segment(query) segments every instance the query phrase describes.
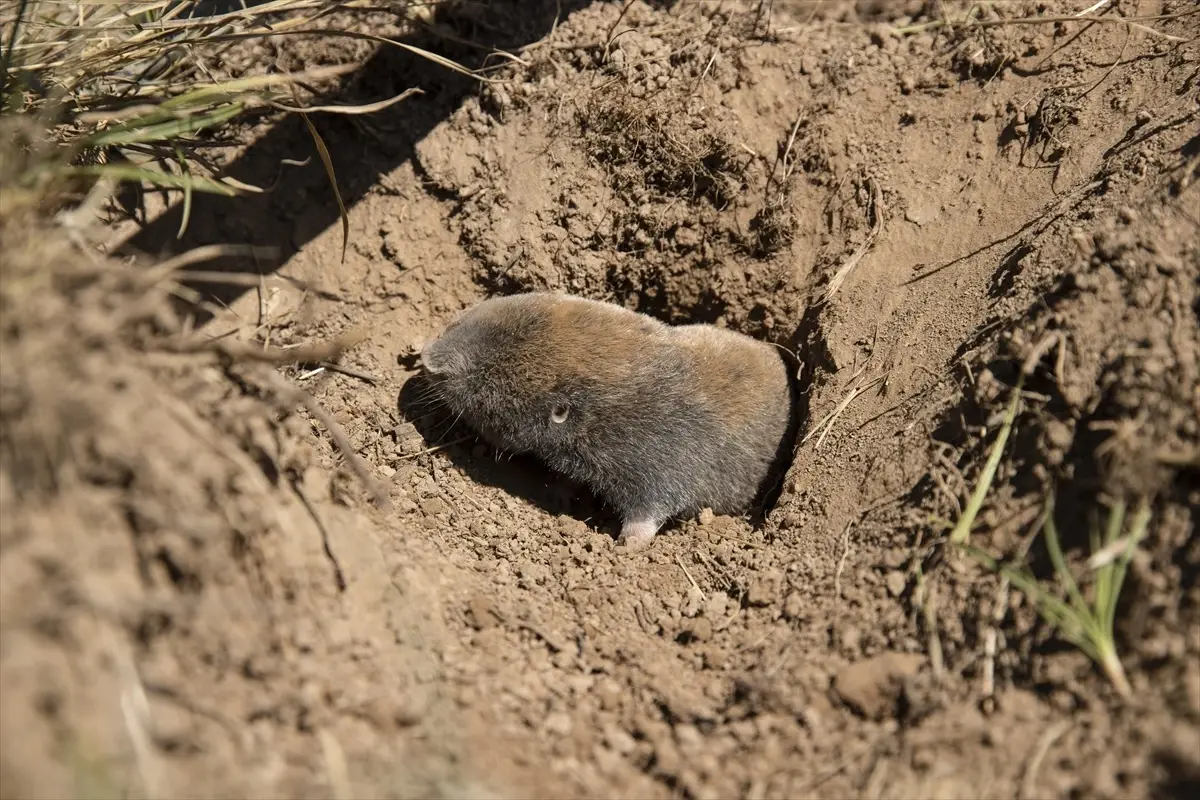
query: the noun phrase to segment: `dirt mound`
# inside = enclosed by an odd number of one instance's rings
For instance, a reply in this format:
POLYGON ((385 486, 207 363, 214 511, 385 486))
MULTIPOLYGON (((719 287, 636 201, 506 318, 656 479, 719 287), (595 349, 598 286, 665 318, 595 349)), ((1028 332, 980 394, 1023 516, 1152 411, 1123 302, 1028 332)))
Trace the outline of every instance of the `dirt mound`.
POLYGON ((440 583, 457 579, 415 548, 397 558, 377 520, 330 504, 331 476, 316 465, 309 422, 282 409, 263 372, 216 355, 176 353, 180 324, 165 301, 173 270, 138 272, 63 242, 65 231, 8 220, 4 240, 2 421, 0 584, 3 588, 3 787, 5 797, 141 794, 154 797, 185 796, 202 786, 204 796, 347 796, 377 785, 403 796, 483 796, 528 792, 504 764, 463 768, 453 763, 485 731, 447 719, 442 669, 429 645, 447 636, 440 615, 440 583), (419 725, 423 736, 404 735, 419 725))
MULTIPOLYGON (((214 347, 180 353, 191 324, 164 310, 162 281, 63 249, 3 272, 2 501, 4 796, 137 785, 147 794, 271 795, 768 797, 1183 796, 1200 781, 1200 552, 1194 532, 1200 497, 1200 252, 1195 205, 1199 168, 1193 8, 1163 1, 1134 24, 1037 21, 1045 3, 982 8, 970 26, 912 4, 722 4, 571 5, 547 35, 514 52, 476 93, 410 99, 420 119, 446 109, 437 125, 398 128, 384 175, 341 154, 337 174, 355 187, 346 260, 332 210, 317 163, 286 179, 310 190, 258 201, 270 220, 250 233, 244 219, 198 207, 194 235, 263 243, 288 230, 299 252, 205 326, 205 334, 278 348, 367 332, 332 368, 284 370, 331 418, 302 409, 271 368, 214 347), (549 287, 619 302, 670 321, 725 325, 794 349, 799 361, 801 439, 774 508, 762 525, 720 516, 678 521, 637 556, 615 550, 611 512, 529 459, 501 460, 467 430, 420 404, 411 353, 461 308, 486 294, 549 287), (1043 623, 1030 598, 944 543, 982 472, 1023 363, 1030 363, 1012 434, 972 537, 981 548, 1028 562, 1051 589, 1055 573, 1035 528, 1052 490, 1068 559, 1083 572, 1089 520, 1119 500, 1152 499, 1152 519, 1122 592, 1116 640, 1134 695, 1122 700, 1091 662, 1043 623), (325 423, 342 430, 392 504, 379 509, 325 423)), ((433 20, 461 40, 503 24, 495 11, 433 20)), ((313 118, 326 139, 370 151, 374 138, 344 121, 313 118)))

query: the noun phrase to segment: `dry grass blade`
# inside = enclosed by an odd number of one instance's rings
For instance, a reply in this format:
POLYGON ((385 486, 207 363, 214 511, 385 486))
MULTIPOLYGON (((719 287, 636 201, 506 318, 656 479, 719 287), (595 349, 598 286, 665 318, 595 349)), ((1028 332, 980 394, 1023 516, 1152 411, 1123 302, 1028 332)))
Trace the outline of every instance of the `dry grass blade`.
POLYGON ((1078 23, 1092 23, 1121 24, 1159 38, 1182 43, 1190 40, 1163 32, 1151 27, 1144 23, 1182 18, 1198 12, 1191 11, 1174 14, 1149 16, 1145 17, 1097 16, 1085 14, 1062 16, 1029 17, 1006 19, 977 19, 970 16, 958 23, 953 23, 944 18, 924 23, 895 28, 898 34, 914 34, 941 27, 948 27, 953 24, 957 24, 966 27, 978 27, 983 28, 1013 25, 1028 25, 1078 23))
POLYGON ((938 631, 936 600, 935 590, 925 577, 924 572, 918 562, 915 572, 916 586, 916 599, 927 634, 929 655, 931 668, 935 681, 940 682, 944 676, 945 668, 944 653, 938 631))
MULTIPOLYGON (((191 217, 191 213, 193 198, 193 186, 190 184, 184 187, 184 193, 180 224, 176 234, 177 239, 181 239, 186 231, 191 217)), ((182 174, 191 177, 191 171, 188 162, 178 147, 175 147, 177 162, 182 174)))
POLYGON ((10 69, 17 44, 18 35, 28 7, 28 0, 19 0, 11 21, 5 20, 5 25, 11 25, 7 41, 3 41, 3 33, 0 29, 0 45, 3 49, 0 53, 0 102, 0 108, 7 108, 7 101, 9 97, 10 69))
POLYGON ((280 365, 302 363, 314 363, 333 361, 368 337, 365 330, 355 329, 324 343, 313 343, 287 348, 273 348, 247 342, 220 339, 212 340, 206 339, 167 343, 165 348, 176 352, 210 352, 217 353, 233 361, 246 361, 280 365))
POLYGON ((211 41, 235 41, 253 38, 296 35, 326 36, 358 39, 398 48, 427 60, 449 70, 485 83, 493 83, 498 82, 472 70, 467 68, 450 59, 416 46, 387 37, 355 31, 321 28, 307 28, 288 30, 278 28, 270 31, 249 33, 235 33, 215 35, 211 37, 211 41))
POLYGON ((275 102, 271 104, 274 108, 295 113, 329 113, 347 115, 356 115, 376 113, 404 100, 411 96, 425 93, 421 89, 413 87, 389 99, 367 104, 351 105, 323 105, 304 107, 297 107, 275 102))
MULTIPOLYGON (((268 259, 275 258, 278 254, 277 248, 272 247, 245 245, 210 245, 194 248, 144 270, 142 279, 148 285, 177 280, 177 273, 187 268, 186 277, 187 281, 249 287, 261 287, 265 277, 261 274, 227 271, 189 269, 192 265, 222 258, 245 258, 268 259)), ((324 299, 343 302, 344 298, 313 283, 276 272, 271 279, 283 282, 305 292, 310 292, 324 299)), ((280 363, 289 363, 289 359, 285 359, 280 363)))
POLYGON ((1093 13, 1101 9, 1113 0, 1098 0, 1091 5, 1091 6, 1076 13, 1074 16, 1078 17, 1093 13))
POLYGON ((275 253, 274 248, 257 247, 245 245, 207 245, 189 250, 168 260, 159 263, 149 270, 147 274, 152 281, 162 279, 175 272, 191 265, 224 257, 266 255, 275 253))
POLYGON ((1054 744, 1073 727, 1074 722, 1070 720, 1063 720, 1047 729, 1039 739, 1027 764, 1022 782, 1019 796, 1020 800, 1031 800, 1039 796, 1037 792, 1037 777, 1042 763, 1054 744))
POLYGON ((400 457, 403 459, 410 459, 434 453, 474 439, 474 436, 465 436, 447 442, 429 447, 414 453, 406 454, 400 457))
POLYGON ((164 797, 164 788, 161 768, 150 732, 153 728, 149 704, 144 686, 128 644, 121 641, 111 628, 105 628, 109 655, 115 663, 121 681, 120 702, 123 723, 131 745, 141 787, 147 797, 164 797))
POLYGON ((853 401, 858 397, 887 378, 886 373, 870 380, 848 392, 833 410, 822 419, 804 438, 801 442, 802 445, 814 436, 819 436, 813 449, 819 449, 833 424, 853 401))
POLYGON ((343 748, 331 732, 321 728, 318 732, 318 740, 321 746, 325 762, 330 787, 335 800, 352 800, 357 796, 354 792, 349 775, 349 770, 343 748))
POLYGON ((349 230, 349 224, 348 213, 339 189, 331 156, 323 139, 316 129, 307 113, 300 114, 314 142, 331 186, 337 204, 342 225, 343 240, 340 260, 344 263, 348 244, 349 230))
POLYGON ((162 58, 164 49, 156 46, 165 36, 174 44, 191 46, 215 41, 214 37, 250 28, 284 30, 311 24, 327 14, 332 7, 369 8, 365 2, 332 3, 327 0, 277 0, 249 5, 227 13, 208 14, 200 2, 146 2, 140 3, 82 2, 4 3, 0 8, 13 5, 32 6, 34 11, 22 18, 23 30, 17 50, 25 54, 21 61, 29 68, 59 66, 73 60, 79 75, 102 61, 117 57, 128 65, 131 55, 162 58), (34 61, 32 55, 40 56, 40 61, 34 61))
POLYGON ((871 204, 870 211, 873 217, 872 228, 863 244, 847 259, 834 275, 826 291, 822 296, 820 302, 822 304, 828 303, 858 264, 871 248, 882 231, 884 214, 884 209, 882 193, 878 183, 874 178, 869 178, 868 182, 871 189, 871 204))
POLYGON ((308 393, 293 384, 271 369, 267 369, 259 373, 263 380, 275 395, 277 402, 282 409, 290 410, 297 405, 305 407, 326 429, 336 446, 361 482, 370 493, 377 508, 386 509, 391 508, 391 500, 386 489, 374 479, 367 463, 355 450, 342 428, 324 408, 308 393))

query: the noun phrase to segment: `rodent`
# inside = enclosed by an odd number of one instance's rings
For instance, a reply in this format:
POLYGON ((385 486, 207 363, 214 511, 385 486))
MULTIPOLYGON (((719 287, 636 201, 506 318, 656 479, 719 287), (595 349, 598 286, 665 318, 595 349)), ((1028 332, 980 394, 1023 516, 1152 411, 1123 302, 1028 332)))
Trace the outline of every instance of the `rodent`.
POLYGON ((617 542, 635 550, 647 546, 666 520, 708 507, 717 513, 741 513, 757 497, 791 430, 791 388, 788 367, 777 348, 736 332, 702 324, 673 326, 614 304, 559 293, 535 292, 490 298, 463 312, 434 340, 422 346, 421 363, 438 398, 496 447, 536 455, 552 468, 585 484, 620 513, 623 525, 617 542))

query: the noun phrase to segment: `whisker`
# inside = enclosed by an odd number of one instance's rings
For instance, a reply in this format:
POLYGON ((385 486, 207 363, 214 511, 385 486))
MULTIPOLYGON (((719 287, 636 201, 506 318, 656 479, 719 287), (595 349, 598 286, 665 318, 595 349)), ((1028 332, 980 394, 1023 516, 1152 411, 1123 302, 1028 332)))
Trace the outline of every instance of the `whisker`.
POLYGON ((458 422, 462 415, 461 410, 455 417, 444 433, 440 436, 436 444, 441 444, 447 435, 454 427, 458 422))

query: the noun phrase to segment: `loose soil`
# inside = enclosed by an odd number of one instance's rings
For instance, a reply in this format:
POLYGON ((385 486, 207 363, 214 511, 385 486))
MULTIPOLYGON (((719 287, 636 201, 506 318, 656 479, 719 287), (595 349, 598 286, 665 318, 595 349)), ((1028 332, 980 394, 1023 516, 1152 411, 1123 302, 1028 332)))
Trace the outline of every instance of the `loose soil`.
POLYGON ((347 249, 330 185, 302 120, 270 117, 230 134, 228 174, 272 190, 237 200, 198 198, 182 240, 178 208, 151 217, 112 251, 162 256, 204 243, 249 243, 279 252, 216 265, 260 275, 247 286, 84 256, 64 235, 9 221, 4 230, 0 464, 0 795, 12 796, 742 797, 1189 797, 1200 789, 1200 479, 1200 61, 1194 3, 1119 1, 1102 13, 1161 18, 1142 24, 992 24, 1004 18, 1074 14, 1086 3, 1009 3, 976 9, 988 26, 938 25, 970 3, 524 3, 443 4, 423 27, 380 12, 334 19, 490 68, 484 85, 363 40, 281 39, 233 50, 220 66, 230 73, 367 59, 335 99, 365 103, 420 85, 425 93, 372 117, 314 115, 349 211, 347 249), (763 523, 708 514, 674 523, 643 553, 615 549, 612 511, 530 459, 502 457, 423 400, 413 354, 462 308, 490 295, 546 287, 614 301, 669 321, 724 325, 789 348, 798 358, 800 443, 763 523), (971 541, 1004 558, 1023 555, 1052 588, 1054 577, 1035 526, 1052 488, 1067 555, 1082 572, 1089 521, 1114 501, 1151 497, 1154 516, 1123 589, 1116 639, 1134 694, 1124 701, 1091 662, 1040 621, 1029 599, 942 541, 977 484, 1023 362, 1033 359, 1015 427, 971 541), (360 374, 258 363, 247 352, 329 341, 355 331, 364 338, 337 362, 360 374), (350 457, 357 453, 389 502, 377 505, 350 457), (331 440, 329 420, 348 437, 349 454, 331 440))

